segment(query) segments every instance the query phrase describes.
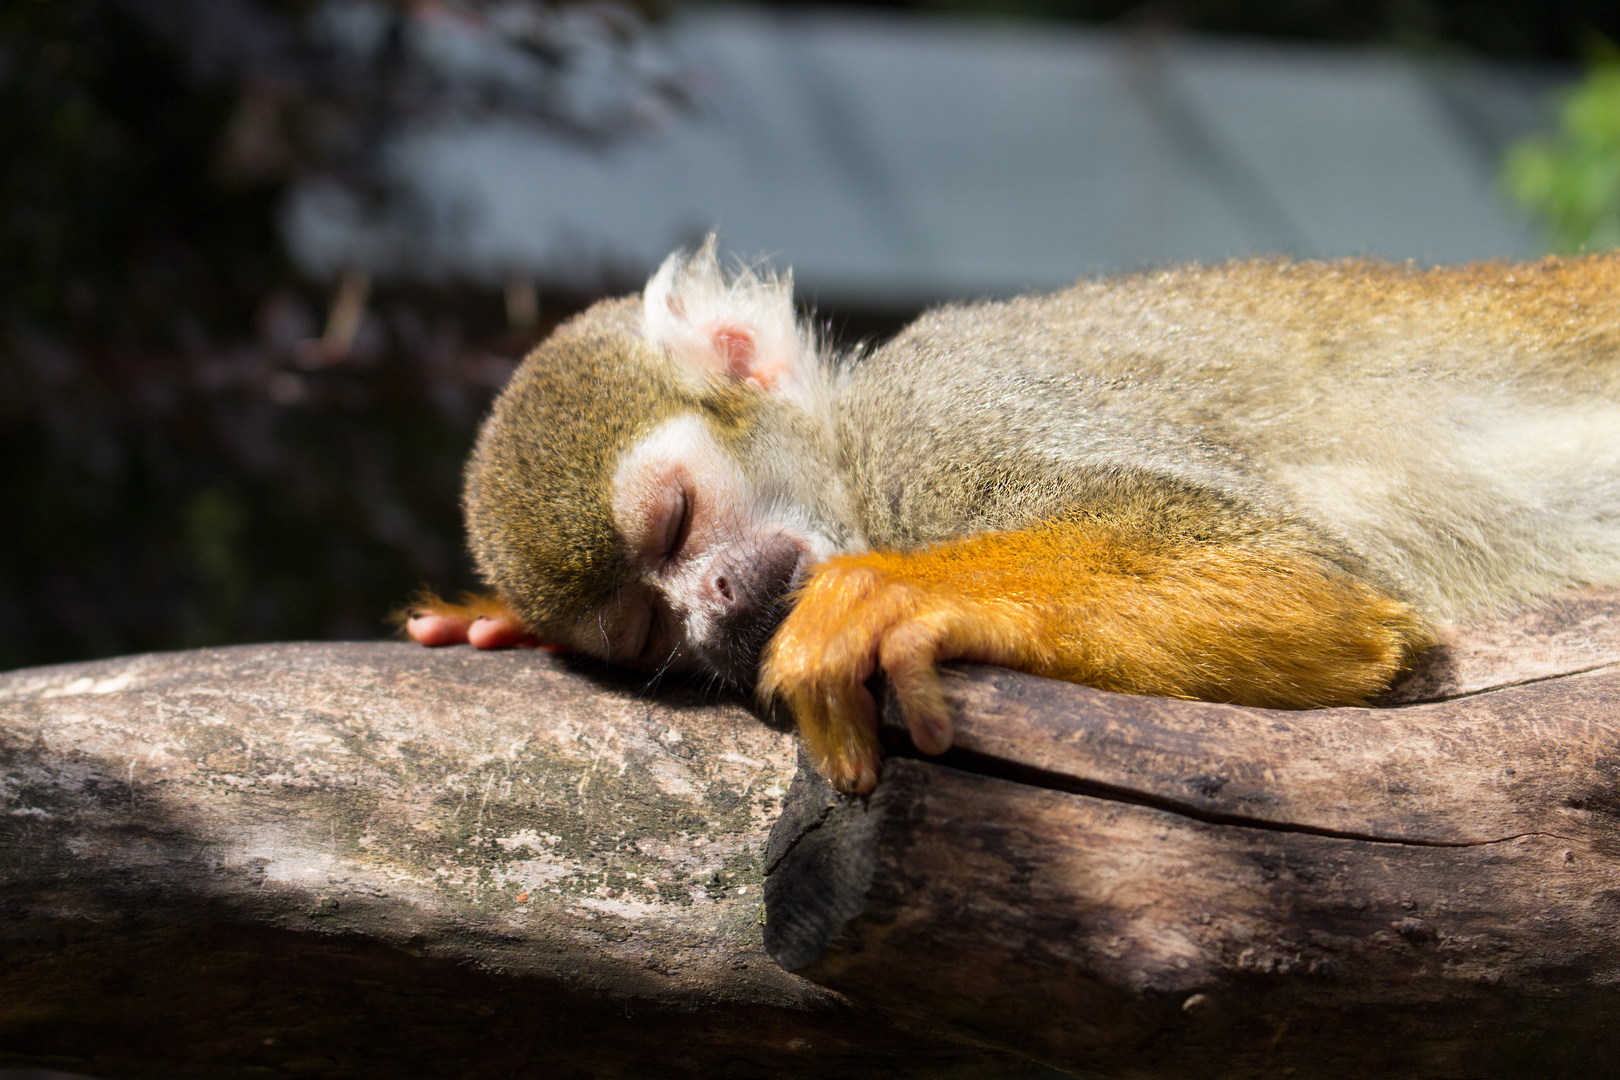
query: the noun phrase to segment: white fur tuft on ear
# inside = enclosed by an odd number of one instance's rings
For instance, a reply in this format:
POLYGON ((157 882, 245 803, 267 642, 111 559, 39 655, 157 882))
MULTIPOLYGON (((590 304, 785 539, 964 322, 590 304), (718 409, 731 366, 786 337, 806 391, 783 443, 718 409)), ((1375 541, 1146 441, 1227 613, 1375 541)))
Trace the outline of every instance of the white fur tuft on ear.
POLYGON ((729 275, 722 271, 716 252, 716 235, 710 234, 696 254, 672 253, 650 279, 644 291, 644 317, 649 340, 666 349, 675 360, 703 378, 719 377, 750 382, 767 391, 793 392, 813 378, 819 363, 811 332, 797 321, 793 308, 791 271, 779 276, 768 268, 758 270, 740 265, 729 275))

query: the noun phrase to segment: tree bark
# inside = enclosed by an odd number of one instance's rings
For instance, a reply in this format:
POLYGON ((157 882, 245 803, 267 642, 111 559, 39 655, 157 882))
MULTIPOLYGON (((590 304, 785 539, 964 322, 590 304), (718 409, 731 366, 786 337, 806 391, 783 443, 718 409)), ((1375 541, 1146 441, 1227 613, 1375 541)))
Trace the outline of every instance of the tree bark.
POLYGON ((644 694, 640 682, 581 668, 548 653, 426 650, 407 644, 269 645, 130 658, 0 674, 0 1066, 52 1067, 107 1078, 291 1073, 314 1076, 1002 1076, 1033 1071, 1013 1055, 913 1034, 777 967, 762 951, 760 852, 797 762, 792 734, 766 727, 738 702, 706 700, 688 689, 644 694))
POLYGON ((987 667, 945 673, 957 724, 956 747, 942 759, 915 760, 891 705, 884 721, 892 755, 871 798, 839 800, 811 773, 798 776, 768 853, 766 947, 783 966, 869 1004, 1091 1077, 1456 1077, 1620 1075, 1620 667, 1620 622, 1612 593, 1526 611, 1509 620, 1463 627, 1391 696, 1402 706, 1293 713, 1108 694, 987 667))

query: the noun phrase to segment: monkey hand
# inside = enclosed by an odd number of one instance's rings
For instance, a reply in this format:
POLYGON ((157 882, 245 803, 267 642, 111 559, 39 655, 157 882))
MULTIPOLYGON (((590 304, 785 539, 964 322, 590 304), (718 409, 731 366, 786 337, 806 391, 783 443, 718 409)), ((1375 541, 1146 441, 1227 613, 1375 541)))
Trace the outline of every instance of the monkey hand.
POLYGON ((879 665, 886 671, 915 745, 923 753, 941 753, 952 744, 953 729, 935 664, 952 659, 994 664, 1114 691, 1292 709, 1363 703, 1381 691, 1415 654, 1436 640, 1428 624, 1405 603, 1327 564, 1310 551, 1291 552, 1278 546, 1179 540, 1113 526, 1059 521, 1014 532, 986 534, 909 553, 877 552, 833 558, 815 573, 762 656, 760 692, 793 710, 808 748, 829 777, 843 789, 863 793, 875 786, 879 761, 875 702, 863 685, 879 665))
POLYGON ((804 743, 824 773, 842 790, 863 794, 875 787, 880 760, 875 702, 865 683, 879 665, 887 674, 915 746, 923 753, 938 754, 950 748, 954 731, 935 664, 956 658, 1018 666, 1019 645, 1031 641, 1015 605, 975 598, 941 582, 907 572, 915 560, 892 554, 875 553, 835 558, 821 567, 805 588, 762 656, 760 690, 764 698, 785 704, 797 718, 804 743))
POLYGON ((496 649, 516 647, 540 647, 540 643, 513 611, 497 598, 490 596, 464 595, 461 603, 451 604, 428 591, 416 597, 408 607, 396 615, 408 635, 420 644, 431 647, 469 643, 480 649, 496 649))

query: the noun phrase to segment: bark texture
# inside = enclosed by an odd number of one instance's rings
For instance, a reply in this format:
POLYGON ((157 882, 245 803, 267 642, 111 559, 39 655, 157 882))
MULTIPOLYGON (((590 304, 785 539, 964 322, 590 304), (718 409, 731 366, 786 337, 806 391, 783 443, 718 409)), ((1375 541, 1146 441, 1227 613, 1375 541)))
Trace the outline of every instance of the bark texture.
POLYGON ((0 674, 0 1067, 50 1067, 102 1077, 339 1076, 1002 1076, 1032 1071, 1014 1056, 911 1034, 774 965, 762 950, 761 851, 797 762, 792 735, 766 727, 740 704, 680 690, 657 693, 544 653, 422 649, 402 643, 259 646, 139 657, 0 674))
POLYGON ((1499 624, 1452 628, 1451 643, 1397 689, 1398 707, 1294 713, 1114 695, 992 668, 968 668, 945 675, 958 723, 956 748, 942 759, 908 759, 898 715, 885 720, 894 753, 870 799, 839 800, 811 774, 798 777, 768 854, 766 947, 784 966, 869 1003, 1092 1077, 1587 1077, 1620 1075, 1620 668, 1611 666, 1620 623, 1607 596, 1529 610, 1499 624))

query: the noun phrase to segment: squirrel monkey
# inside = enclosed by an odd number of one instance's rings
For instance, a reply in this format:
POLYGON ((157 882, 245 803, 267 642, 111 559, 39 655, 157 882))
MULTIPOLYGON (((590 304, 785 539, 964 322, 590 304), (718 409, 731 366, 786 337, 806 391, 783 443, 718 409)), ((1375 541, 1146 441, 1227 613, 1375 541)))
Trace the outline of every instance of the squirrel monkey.
POLYGON ((788 705, 821 767, 846 790, 870 791, 879 765, 874 703, 864 684, 878 667, 888 673, 918 749, 941 753, 953 735, 934 665, 952 659, 988 662, 1117 691, 1295 709, 1373 700, 1452 617, 1584 585, 1620 582, 1620 257, 1424 269, 1378 262, 1243 261, 1085 281, 1057 293, 933 310, 868 355, 833 354, 793 314, 790 278, 719 267, 712 238, 693 256, 671 255, 638 297, 601 302, 562 327, 524 361, 486 420, 465 474, 471 552, 496 598, 480 610, 432 604, 410 623, 418 641, 510 645, 527 636, 638 669, 701 671, 788 705))

